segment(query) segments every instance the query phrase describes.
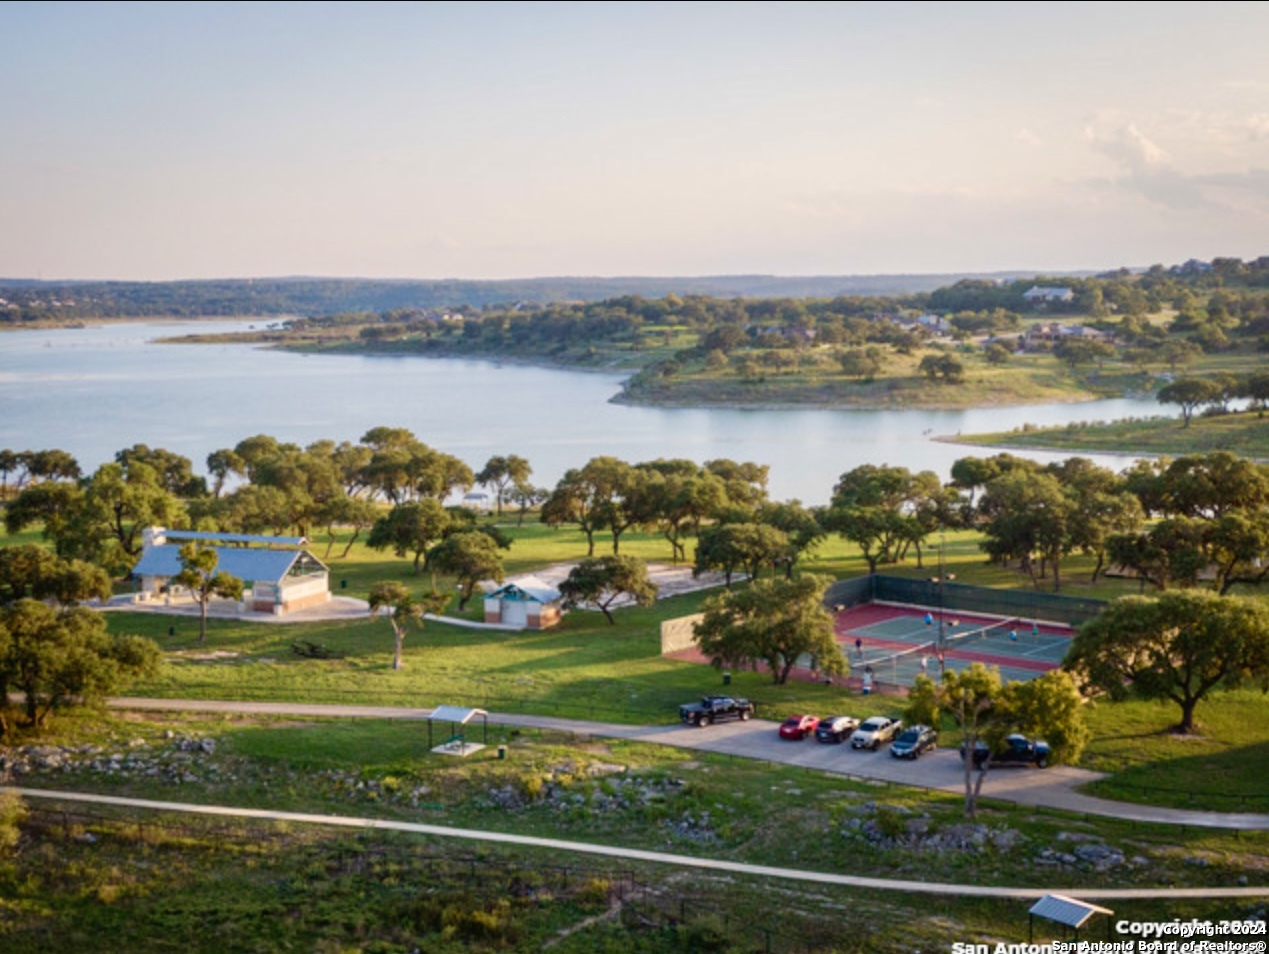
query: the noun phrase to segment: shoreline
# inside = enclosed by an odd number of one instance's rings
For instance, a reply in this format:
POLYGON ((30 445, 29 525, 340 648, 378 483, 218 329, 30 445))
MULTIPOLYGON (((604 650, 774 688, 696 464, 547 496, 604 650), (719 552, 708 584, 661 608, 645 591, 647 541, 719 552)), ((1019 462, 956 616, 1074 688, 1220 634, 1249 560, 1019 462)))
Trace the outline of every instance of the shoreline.
POLYGON ((804 410, 849 411, 914 411, 918 412, 987 410, 994 408, 1040 407, 1056 404, 1074 404, 1091 403, 1107 399, 1096 395, 1083 398, 1044 400, 1027 400, 1015 402, 998 402, 983 404, 937 403, 915 403, 903 404, 852 402, 842 403, 802 402, 746 402, 728 401, 683 403, 667 401, 630 399, 626 392, 622 391, 610 399, 610 403, 626 406, 689 410, 745 410, 768 411, 804 410))
POLYGON ((983 432, 969 435, 943 436, 936 438, 945 443, 1022 452, 1035 451, 1069 455, 1101 455, 1120 458, 1168 459, 1225 452, 1255 463, 1269 462, 1269 422, 1263 410, 1246 405, 1223 413, 1199 417, 1189 426, 1181 426, 1175 416, 1126 417, 1104 422, 1084 422, 1077 426, 1022 427, 1005 432, 983 432))
POLYGON ((1089 394, 1085 396, 996 402, 981 404, 949 402, 895 403, 868 401, 832 403, 813 401, 662 400, 631 394, 626 386, 643 369, 613 365, 599 367, 563 362, 546 357, 517 356, 449 351, 432 353, 369 349, 362 346, 348 347, 313 347, 270 340, 232 341, 237 335, 220 335, 217 341, 193 340, 195 335, 155 339, 156 343, 194 345, 215 343, 253 345, 263 350, 273 350, 297 354, 346 355, 363 357, 438 360, 469 360, 497 366, 504 364, 513 366, 592 374, 624 375, 616 392, 608 399, 608 403, 621 406, 685 410, 797 411, 804 410, 849 411, 963 411, 996 408, 1091 403, 1106 399, 1106 395, 1089 394))
MULTIPOLYGON (((937 435, 929 438, 933 441, 961 446, 989 449, 1006 450, 1037 451, 1066 454, 1080 456, 1079 449, 1049 445, 1034 445, 1003 442, 992 442, 976 439, 972 436, 965 438, 953 435, 937 435)), ((1100 456, 1107 456, 1127 458, 1156 458, 1172 456, 1161 452, 1121 450, 1085 449, 1087 453, 1094 453, 1100 456)))
MULTIPOLYGON (((61 320, 40 319, 19 324, 0 320, 0 333, 11 332, 65 330, 80 330, 90 328, 127 325, 214 322, 281 321, 298 316, 288 315, 265 318, 249 315, 231 315, 227 316, 207 315, 198 316, 155 315, 149 316, 92 317, 61 320)), ((180 339, 167 339, 175 341, 180 339)))
MULTIPOLYGON (((153 343, 184 345, 233 344, 296 354, 345 355, 375 358, 410 358, 475 361, 496 367, 502 365, 622 377, 608 403, 620 406, 682 410, 792 411, 818 410, 831 411, 903 411, 926 412, 964 411, 1048 405, 1094 403, 1116 395, 1084 394, 973 403, 950 401, 892 402, 869 400, 824 401, 820 400, 748 400, 732 398, 685 400, 631 393, 627 386, 643 369, 611 362, 606 366, 585 365, 539 356, 509 355, 455 351, 425 352, 370 349, 350 341, 347 346, 309 346, 278 340, 278 333, 262 329, 249 332, 201 334, 191 327, 191 333, 156 337, 153 343)), ((6 328, 0 324, 0 330, 42 330, 107 326, 115 324, 156 324, 237 321, 278 321, 290 317, 154 316, 124 319, 87 319, 65 324, 42 324, 38 327, 6 328)), ((1059 447, 988 443, 943 436, 930 439, 973 446, 1061 452, 1072 449, 1059 447)), ((1116 456, 1162 456, 1158 452, 1088 451, 1116 456)))

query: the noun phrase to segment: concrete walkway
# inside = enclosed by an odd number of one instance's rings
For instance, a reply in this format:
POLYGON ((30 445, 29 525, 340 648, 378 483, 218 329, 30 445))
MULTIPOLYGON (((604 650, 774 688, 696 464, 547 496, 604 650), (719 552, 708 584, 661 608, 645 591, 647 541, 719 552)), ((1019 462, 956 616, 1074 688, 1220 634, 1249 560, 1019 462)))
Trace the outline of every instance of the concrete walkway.
MULTIPOLYGON (((955 751, 934 751, 913 762, 893 759, 885 752, 854 751, 847 745, 823 745, 813 741, 789 742, 778 738, 778 723, 761 720, 727 723, 701 729, 680 725, 637 726, 532 715, 489 713, 490 724, 552 730, 601 737, 616 738, 779 763, 854 778, 888 782, 959 794, 964 792, 963 765, 955 751)), ((1269 814, 1208 812, 1168 808, 1097 798, 1079 793, 1075 788, 1102 777, 1099 773, 1061 765, 1047 769, 999 768, 990 772, 981 796, 1023 805, 1141 822, 1228 830, 1269 831, 1269 814)), ((426 720, 431 708, 122 697, 109 700, 110 707, 131 710, 209 712, 320 718, 366 718, 426 720)))
POLYGON ((986 886, 854 876, 752 864, 582 842, 363 817, 303 813, 183 803, 50 790, 13 788, 21 797, 203 815, 372 830, 398 831, 437 837, 538 848, 683 867, 813 883, 946 896, 1036 899, 1052 893, 1076 895, 1089 900, 1128 899, 1235 898, 1260 898, 1269 896, 1269 887, 1146 888, 1089 888, 1076 886, 1043 888, 986 886))
MULTIPOLYGON (((370 618, 369 603, 364 599, 342 596, 333 596, 327 602, 281 615, 240 609, 237 602, 215 600, 208 606, 208 619, 281 625, 330 621, 346 621, 370 618)), ((107 604, 93 607, 108 612, 125 612, 198 619, 201 614, 199 605, 191 599, 179 599, 170 603, 159 599, 133 603, 130 597, 115 597, 107 604)))
MULTIPOLYGON (((208 606, 208 619, 280 625, 322 622, 363 620, 371 617, 368 601, 356 597, 332 596, 327 602, 281 615, 241 609, 238 603, 224 600, 215 600, 208 606)), ((90 604, 102 611, 140 613, 173 617, 199 619, 200 606, 190 598, 172 601, 158 600, 133 602, 131 596, 118 596, 103 605, 90 604)), ((522 626, 482 622, 442 615, 427 614, 425 619, 471 629, 496 630, 515 632, 524 630, 522 626)))

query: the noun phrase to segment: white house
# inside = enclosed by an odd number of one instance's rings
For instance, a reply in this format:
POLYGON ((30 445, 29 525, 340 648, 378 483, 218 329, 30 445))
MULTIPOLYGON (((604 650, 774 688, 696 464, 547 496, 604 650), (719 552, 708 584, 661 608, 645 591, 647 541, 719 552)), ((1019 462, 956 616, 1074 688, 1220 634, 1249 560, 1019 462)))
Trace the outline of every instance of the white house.
POLYGON ((1052 302, 1060 302, 1064 303, 1073 301, 1075 294, 1069 287, 1062 287, 1040 286, 1036 285, 1031 287, 1022 297, 1029 302, 1043 303, 1052 302))
POLYGON ((143 530, 143 552, 131 575, 140 582, 139 601, 158 598, 170 580, 181 572, 180 549, 183 544, 193 541, 212 549, 218 557, 217 569, 241 579, 248 588, 243 601, 248 610, 281 615, 330 601, 328 568, 308 552, 298 548, 307 542, 305 538, 174 530, 152 527, 143 530))

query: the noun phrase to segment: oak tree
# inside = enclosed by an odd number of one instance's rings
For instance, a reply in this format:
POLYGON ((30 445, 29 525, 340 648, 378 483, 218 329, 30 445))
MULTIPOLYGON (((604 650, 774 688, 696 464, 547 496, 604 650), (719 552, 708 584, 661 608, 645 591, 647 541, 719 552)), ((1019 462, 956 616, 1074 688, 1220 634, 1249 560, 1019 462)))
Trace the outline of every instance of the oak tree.
POLYGON ((755 523, 729 523, 711 527, 701 531, 698 538, 693 571, 695 576, 713 570, 724 572, 726 586, 730 588, 733 574, 739 569, 745 570, 751 578, 756 578, 763 566, 774 566, 789 553, 789 541, 787 535, 774 527, 755 523))
POLYGON ((21 599, 0 609, 0 730, 8 730, 4 718, 10 688, 25 693, 26 722, 32 726, 43 725, 54 710, 74 705, 91 705, 123 687, 129 680, 154 673, 160 662, 160 651, 153 641, 135 636, 113 636, 107 632, 105 621, 99 613, 80 607, 58 609, 33 599, 21 599))
POLYGON ((189 591, 199 606, 200 614, 199 644, 206 642, 207 614, 209 603, 214 596, 236 600, 241 599, 244 587, 243 580, 222 570, 217 570, 219 556, 213 548, 201 546, 194 540, 182 545, 179 552, 181 571, 171 580, 189 591))
POLYGON ((638 558, 626 554, 583 559, 572 568, 567 578, 561 582, 559 588, 565 607, 572 608, 589 603, 600 609, 610 624, 616 624, 611 612, 612 605, 625 598, 641 606, 651 606, 655 602, 658 588, 648 577, 646 563, 638 558))
POLYGON ((404 557, 412 553, 415 574, 420 573, 420 564, 430 548, 442 539, 453 523, 453 517, 437 500, 429 498, 411 502, 399 504, 375 522, 367 539, 367 544, 370 548, 378 550, 391 548, 397 557, 404 557))
POLYGON ((404 584, 394 581, 385 581, 374 585, 368 599, 372 617, 386 615, 394 632, 394 651, 392 667, 396 671, 403 668, 403 652, 405 636, 411 624, 422 628, 425 615, 441 613, 449 603, 449 596, 442 593, 430 592, 421 597, 415 597, 404 584))
POLYGON ((498 544, 492 536, 479 530, 450 534, 429 553, 429 565, 435 570, 455 577, 460 596, 458 608, 461 612, 474 594, 476 588, 484 579, 500 583, 505 577, 498 544))
POLYGON ((498 454, 488 459, 484 468, 475 475, 476 482, 494 491, 498 516, 502 515, 502 503, 510 487, 526 484, 532 471, 530 464, 526 459, 513 454, 504 456, 498 454))
POLYGON ((830 675, 846 674, 849 666, 835 638, 833 618, 822 603, 827 581, 819 576, 807 575, 793 579, 775 578, 756 581, 742 589, 732 590, 710 597, 706 602, 702 619, 694 625, 695 642, 716 668, 765 664, 775 684, 783 685, 800 658, 808 657, 821 672, 830 675))
POLYGON ((1193 590, 1164 593, 1156 598, 1129 595, 1113 602, 1080 629, 1063 664, 1087 685, 1104 691, 1113 698, 1123 698, 1131 692, 1143 698, 1171 700, 1182 710, 1176 732, 1194 732, 1196 705, 1219 687, 1249 681, 1269 690, 1269 609, 1257 601, 1193 590))

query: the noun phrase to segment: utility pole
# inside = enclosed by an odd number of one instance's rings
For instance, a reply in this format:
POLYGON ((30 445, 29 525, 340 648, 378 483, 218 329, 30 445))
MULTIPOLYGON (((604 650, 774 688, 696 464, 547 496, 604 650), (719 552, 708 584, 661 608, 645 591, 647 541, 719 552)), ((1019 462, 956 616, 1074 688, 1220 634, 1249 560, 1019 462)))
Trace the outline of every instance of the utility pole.
POLYGON ((944 586, 947 581, 955 579, 955 575, 945 573, 944 552, 946 541, 945 530, 941 530, 938 557, 939 574, 930 581, 937 586, 938 611, 937 658, 941 680, 945 672, 946 639, 944 586))

